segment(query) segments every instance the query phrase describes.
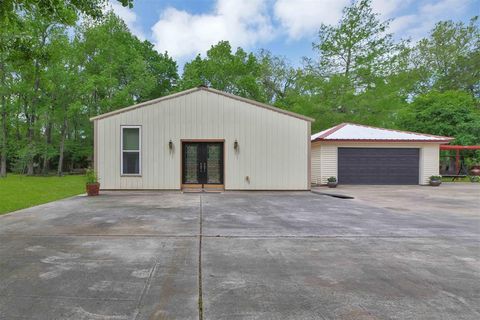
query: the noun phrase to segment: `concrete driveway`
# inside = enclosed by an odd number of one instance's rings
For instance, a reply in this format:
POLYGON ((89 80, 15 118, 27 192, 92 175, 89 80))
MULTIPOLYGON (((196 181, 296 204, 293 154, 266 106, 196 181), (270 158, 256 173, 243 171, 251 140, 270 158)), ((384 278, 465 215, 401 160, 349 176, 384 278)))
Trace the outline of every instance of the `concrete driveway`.
POLYGON ((379 207, 357 199, 346 200, 310 193, 266 193, 182 194, 178 192, 111 192, 96 198, 76 197, 20 211, 0 218, 0 319, 390 319, 480 319, 480 214, 439 212, 427 214, 413 210, 401 211, 379 207))
POLYGON ((340 185, 336 188, 318 187, 313 189, 314 192, 329 194, 344 195, 352 196, 358 201, 373 206, 402 212, 409 211, 436 215, 440 212, 450 214, 454 213, 478 215, 480 204, 480 183, 444 183, 439 187, 403 185, 405 186, 391 185, 376 185, 371 186, 359 185, 340 185))

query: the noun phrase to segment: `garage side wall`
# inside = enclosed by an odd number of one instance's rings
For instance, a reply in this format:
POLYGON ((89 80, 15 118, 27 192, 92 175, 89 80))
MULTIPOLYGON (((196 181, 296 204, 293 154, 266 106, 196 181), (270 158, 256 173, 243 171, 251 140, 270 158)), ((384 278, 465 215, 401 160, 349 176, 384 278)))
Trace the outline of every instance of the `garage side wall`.
POLYGON ((327 179, 330 177, 337 177, 337 171, 338 173, 337 167, 338 151, 337 146, 331 145, 321 145, 320 151, 321 173, 321 184, 327 184, 327 179))
POLYGON ((182 140, 201 139, 219 139, 224 141, 225 188, 233 190, 306 190, 310 188, 309 183, 310 159, 308 155, 310 122, 217 94, 201 90, 101 119, 96 120, 97 163, 99 176, 102 189, 181 189, 181 168, 182 140), (142 174, 138 177, 121 175, 120 149, 122 125, 141 125, 142 146, 141 155, 142 174), (173 141, 173 152, 169 150, 169 140, 173 141), (234 141, 238 141, 238 152, 234 148, 234 141))
POLYGON ((440 159, 439 150, 439 144, 435 144, 431 145, 424 145, 420 151, 420 179, 422 179, 421 184, 428 184, 430 176, 435 175, 439 175, 439 163, 440 159))
POLYGON ((321 148, 319 144, 312 144, 311 151, 311 155, 312 159, 311 164, 311 182, 316 185, 321 184, 321 148))
POLYGON ((419 184, 428 184, 430 176, 439 174, 439 144, 435 143, 432 144, 428 143, 418 144, 396 143, 349 143, 327 142, 322 142, 319 144, 314 144, 312 147, 312 181, 315 182, 315 178, 320 180, 320 184, 326 184, 328 177, 333 176, 338 178, 338 147, 354 147, 377 148, 420 148, 419 179, 419 184), (320 169, 315 169, 314 163, 320 163, 320 169))

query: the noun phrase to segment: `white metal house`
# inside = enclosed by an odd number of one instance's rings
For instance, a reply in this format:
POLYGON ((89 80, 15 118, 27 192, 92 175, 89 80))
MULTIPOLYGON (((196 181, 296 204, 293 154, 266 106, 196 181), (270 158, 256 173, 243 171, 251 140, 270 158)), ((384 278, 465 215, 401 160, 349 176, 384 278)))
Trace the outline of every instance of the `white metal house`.
POLYGON ((439 174, 439 146, 449 142, 454 138, 372 127, 348 123, 344 123, 312 135, 312 183, 317 184, 326 184, 329 177, 336 177, 339 184, 427 184, 430 176, 439 174))
POLYGON ((94 124, 94 165, 99 177, 102 189, 161 189, 206 188, 210 187, 231 190, 310 190, 310 130, 313 119, 240 97, 202 86, 91 118, 94 124))

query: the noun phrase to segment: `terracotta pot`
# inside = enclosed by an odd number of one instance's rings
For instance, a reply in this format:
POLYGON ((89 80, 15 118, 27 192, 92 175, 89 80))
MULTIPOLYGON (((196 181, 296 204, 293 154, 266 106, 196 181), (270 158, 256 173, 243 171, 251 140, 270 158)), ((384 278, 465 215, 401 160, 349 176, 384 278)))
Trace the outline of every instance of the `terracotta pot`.
POLYGON ((474 176, 480 176, 480 165, 475 165, 475 167, 474 165, 470 171, 471 175, 474 176))
POLYGON ((435 186, 435 187, 440 185, 442 182, 441 180, 430 180, 429 184, 431 185, 429 186, 435 186))
POLYGON ((92 184, 86 184, 86 189, 88 196, 97 196, 99 195, 99 191, 100 185, 99 183, 94 183, 92 184))
POLYGON ((327 182, 328 187, 331 188, 336 188, 337 186, 337 182, 327 182))

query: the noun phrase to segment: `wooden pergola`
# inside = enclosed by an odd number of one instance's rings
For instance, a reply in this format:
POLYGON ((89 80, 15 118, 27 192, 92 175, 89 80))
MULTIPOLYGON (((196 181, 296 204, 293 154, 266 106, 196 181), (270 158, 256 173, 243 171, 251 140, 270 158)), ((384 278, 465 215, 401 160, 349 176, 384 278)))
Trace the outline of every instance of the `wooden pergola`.
POLYGON ((465 150, 480 150, 480 145, 469 146, 455 145, 440 145, 440 150, 445 151, 451 151, 451 150, 455 151, 455 168, 457 173, 456 176, 460 176, 461 165, 460 167, 461 163, 460 151, 465 150))

